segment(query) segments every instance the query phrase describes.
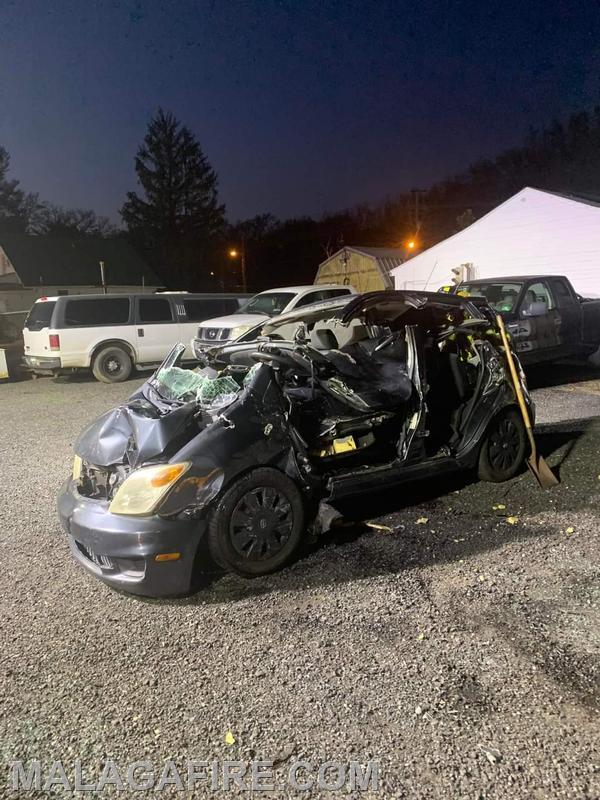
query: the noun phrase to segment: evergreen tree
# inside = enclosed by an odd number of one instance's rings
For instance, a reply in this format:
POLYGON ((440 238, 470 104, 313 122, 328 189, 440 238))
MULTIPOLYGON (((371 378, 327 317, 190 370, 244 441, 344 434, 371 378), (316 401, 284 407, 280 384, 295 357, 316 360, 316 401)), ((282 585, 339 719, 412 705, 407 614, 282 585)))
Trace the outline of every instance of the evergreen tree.
POLYGON ((182 288, 194 288, 207 282, 207 274, 213 262, 215 250, 225 228, 224 206, 219 204, 217 191, 218 179, 192 132, 169 113, 160 109, 150 122, 146 135, 135 159, 135 169, 144 197, 130 191, 120 213, 133 239, 146 253, 167 285, 182 288))

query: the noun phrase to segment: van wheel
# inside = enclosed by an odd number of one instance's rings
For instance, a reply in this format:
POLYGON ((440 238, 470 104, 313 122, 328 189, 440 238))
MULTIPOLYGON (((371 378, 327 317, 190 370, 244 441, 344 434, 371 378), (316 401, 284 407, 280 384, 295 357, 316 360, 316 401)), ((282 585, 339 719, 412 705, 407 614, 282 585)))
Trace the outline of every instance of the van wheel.
POLYGON ((109 383, 125 381, 130 376, 132 369, 132 362, 131 358, 127 352, 118 346, 108 346, 99 351, 93 360, 92 370, 94 377, 99 381, 109 383))
POLYGON ((293 557, 301 541, 304 525, 304 506, 300 491, 292 480, 276 469, 268 468, 258 468, 234 482, 217 504, 209 524, 208 544, 211 555, 215 561, 229 571, 248 577, 266 575, 279 569, 293 557))
POLYGON ((512 408, 498 414, 491 422, 484 438, 480 452, 478 467, 478 475, 481 480, 492 482, 501 482, 509 480, 517 474, 521 468, 527 451, 527 435, 522 417, 518 411, 512 408))

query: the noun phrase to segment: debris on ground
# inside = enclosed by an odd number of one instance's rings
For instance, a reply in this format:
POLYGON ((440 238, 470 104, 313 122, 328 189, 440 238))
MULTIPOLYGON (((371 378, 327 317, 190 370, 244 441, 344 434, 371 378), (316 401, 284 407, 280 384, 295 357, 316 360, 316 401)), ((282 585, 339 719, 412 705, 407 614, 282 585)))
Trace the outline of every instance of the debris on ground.
POLYGON ((483 745, 479 745, 479 748, 483 753, 490 764, 496 764, 502 760, 502 755, 500 751, 495 748, 491 748, 483 745))
POLYGON ((372 521, 368 521, 364 524, 368 527, 388 533, 394 532, 394 529, 389 526, 378 523, 372 521))

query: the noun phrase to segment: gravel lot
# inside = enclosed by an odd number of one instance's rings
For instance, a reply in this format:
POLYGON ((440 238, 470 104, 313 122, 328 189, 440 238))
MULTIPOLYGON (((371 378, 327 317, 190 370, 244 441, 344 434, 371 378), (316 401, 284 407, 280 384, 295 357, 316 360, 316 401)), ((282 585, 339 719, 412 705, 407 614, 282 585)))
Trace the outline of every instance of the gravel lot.
MULTIPOLYGON (((362 499, 360 507, 343 509, 352 524, 278 575, 250 582, 232 577, 206 576, 206 586, 191 599, 148 602, 119 594, 86 575, 73 562, 56 518, 55 497, 72 461, 71 445, 84 424, 131 393, 137 382, 110 387, 89 381, 56 382, 41 380, 0 386, 2 400, 0 466, 2 477, 0 551, 4 571, 0 588, 0 738, 3 761, 40 759, 47 765, 60 758, 66 766, 79 759, 96 775, 107 758, 123 766, 134 760, 149 759, 160 771, 166 759, 269 759, 279 761, 276 797, 319 797, 319 791, 295 793, 285 784, 286 769, 298 758, 314 762, 379 759, 382 798, 590 798, 599 796, 599 600, 600 419, 598 381, 536 390, 543 450, 560 470, 562 485, 549 494, 539 491, 528 473, 503 486, 469 483, 465 477, 362 499)), ((2 766, 0 796, 15 796, 7 786, 8 767, 2 766)))

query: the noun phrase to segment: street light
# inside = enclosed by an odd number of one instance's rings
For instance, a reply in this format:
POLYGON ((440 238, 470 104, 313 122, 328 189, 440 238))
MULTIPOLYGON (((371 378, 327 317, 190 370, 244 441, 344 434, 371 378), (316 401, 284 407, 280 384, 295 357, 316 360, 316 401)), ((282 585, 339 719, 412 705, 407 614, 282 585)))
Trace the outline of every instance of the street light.
POLYGON ((242 287, 242 291, 246 294, 246 274, 245 251, 245 246, 239 251, 234 248, 229 249, 229 254, 230 258, 235 259, 239 256, 241 259, 241 267, 242 287))

